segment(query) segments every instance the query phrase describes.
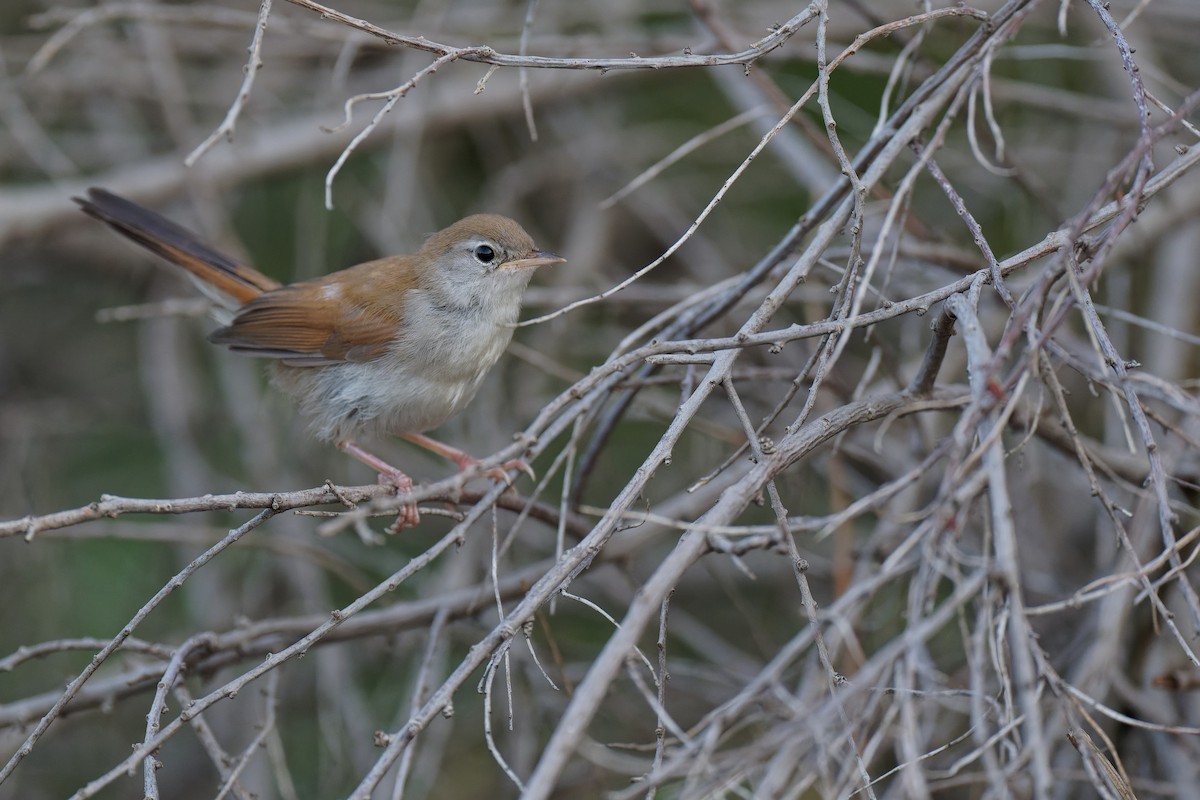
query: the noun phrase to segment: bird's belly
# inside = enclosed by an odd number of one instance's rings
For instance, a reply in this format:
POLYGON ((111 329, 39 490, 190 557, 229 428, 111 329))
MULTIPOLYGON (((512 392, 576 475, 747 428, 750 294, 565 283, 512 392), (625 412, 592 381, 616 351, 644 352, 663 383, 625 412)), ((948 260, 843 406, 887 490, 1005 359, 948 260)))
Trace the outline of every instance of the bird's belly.
POLYGON ((493 335, 489 338, 465 336, 456 340, 438 336, 421 343, 399 343, 389 354, 368 363, 345 363, 311 367, 278 366, 275 379, 287 393, 297 400, 315 435, 324 440, 339 441, 363 435, 394 435, 423 432, 435 428, 470 404, 487 372, 504 350, 510 337, 493 335))

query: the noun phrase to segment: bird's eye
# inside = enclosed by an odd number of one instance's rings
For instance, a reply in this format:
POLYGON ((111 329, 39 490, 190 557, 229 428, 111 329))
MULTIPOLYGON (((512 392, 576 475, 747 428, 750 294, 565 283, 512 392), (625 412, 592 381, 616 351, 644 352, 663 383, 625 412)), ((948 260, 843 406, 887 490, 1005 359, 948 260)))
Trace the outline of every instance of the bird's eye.
POLYGON ((493 248, 487 245, 480 245, 475 248, 474 253, 475 258, 480 262, 486 264, 491 263, 495 258, 495 252, 493 248))

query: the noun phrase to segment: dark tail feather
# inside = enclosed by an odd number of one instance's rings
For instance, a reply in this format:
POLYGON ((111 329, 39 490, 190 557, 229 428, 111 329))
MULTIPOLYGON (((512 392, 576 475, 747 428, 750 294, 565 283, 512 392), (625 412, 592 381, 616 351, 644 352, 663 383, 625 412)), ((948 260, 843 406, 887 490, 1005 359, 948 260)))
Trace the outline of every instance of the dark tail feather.
POLYGON ((87 198, 73 198, 85 213, 104 222, 118 232, 190 273, 197 281, 214 289, 224 303, 233 308, 246 303, 262 293, 280 287, 278 282, 212 248, 200 240, 198 236, 162 216, 131 201, 100 188, 90 188, 87 198))

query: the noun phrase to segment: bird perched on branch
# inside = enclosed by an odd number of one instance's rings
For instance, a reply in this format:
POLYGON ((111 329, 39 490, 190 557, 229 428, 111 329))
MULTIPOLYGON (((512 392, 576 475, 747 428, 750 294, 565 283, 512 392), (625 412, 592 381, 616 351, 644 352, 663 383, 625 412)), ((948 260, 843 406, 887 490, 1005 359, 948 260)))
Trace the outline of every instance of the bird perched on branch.
MULTIPOLYGON (((220 306, 223 325, 208 338, 237 352, 272 360, 274 382, 298 403, 313 432, 377 471, 381 482, 394 486, 399 494, 410 492, 414 483, 405 473, 361 447, 356 441, 363 433, 396 435, 448 458, 463 471, 479 463, 471 455, 423 435, 465 408, 510 342, 526 285, 537 267, 564 263, 564 258, 537 249, 530 235, 515 221, 495 214, 471 215, 430 236, 416 253, 373 260, 312 280, 284 285, 208 246, 198 236, 150 210, 106 190, 94 188, 77 200, 83 211, 184 270, 202 290, 220 306)), ((414 526, 420 520, 414 503, 403 505, 393 529, 414 526)), ((488 472, 507 479, 507 469, 531 470, 523 461, 513 461, 488 472)))

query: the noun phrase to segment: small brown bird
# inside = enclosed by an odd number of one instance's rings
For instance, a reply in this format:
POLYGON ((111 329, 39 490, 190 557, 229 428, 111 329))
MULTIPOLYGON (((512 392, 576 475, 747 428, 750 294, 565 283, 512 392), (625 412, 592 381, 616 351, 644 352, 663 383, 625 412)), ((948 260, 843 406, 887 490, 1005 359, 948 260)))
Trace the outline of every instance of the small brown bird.
MULTIPOLYGON (((284 285, 206 245, 194 234, 154 212, 103 189, 92 188, 86 199, 76 198, 83 211, 186 271, 198 286, 223 309, 222 326, 208 338, 239 353, 272 359, 274 382, 297 402, 315 434, 379 472, 379 480, 406 494, 414 484, 403 472, 360 447, 354 440, 364 433, 396 435, 448 458, 462 470, 479 463, 467 453, 422 435, 463 409, 473 399, 486 374, 509 345, 525 288, 537 267, 563 263, 566 259, 537 249, 531 237, 514 220, 491 214, 470 215, 428 238, 418 252, 371 261, 309 281, 284 285)), ((394 528, 410 527, 420 521, 414 503, 403 506, 394 528)), ((509 462, 502 467, 530 470, 523 462, 509 462)))

